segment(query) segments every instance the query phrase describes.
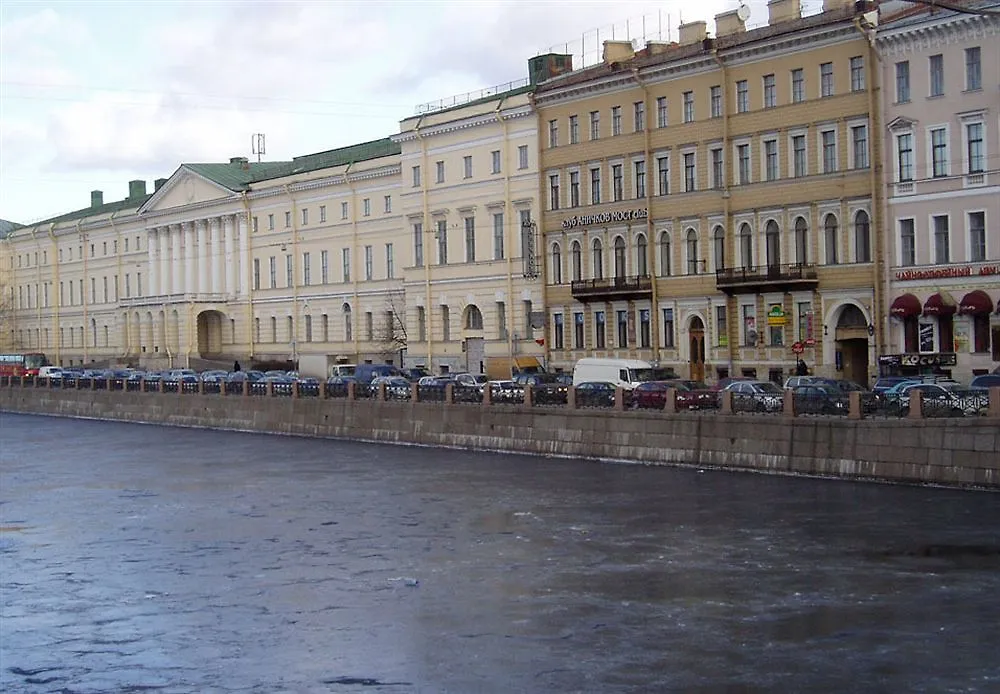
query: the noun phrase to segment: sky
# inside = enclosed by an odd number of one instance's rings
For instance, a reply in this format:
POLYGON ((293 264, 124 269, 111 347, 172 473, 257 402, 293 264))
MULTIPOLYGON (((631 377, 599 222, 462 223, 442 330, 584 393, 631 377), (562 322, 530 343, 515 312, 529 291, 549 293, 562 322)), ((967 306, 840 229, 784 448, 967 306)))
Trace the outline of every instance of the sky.
MULTIPOLYGON (((527 77, 527 59, 550 50, 575 53, 574 66, 596 63, 604 38, 628 38, 667 39, 681 20, 707 19, 711 31, 714 14, 737 7, 737 0, 704 0, 694 5, 683 0, 649 1, 524 0, 268 1, 30 2, 0 1, 0 218, 25 224, 88 206, 91 190, 103 190, 105 201, 124 199, 131 179, 165 179, 183 162, 227 161, 232 156, 256 157, 250 148, 254 133, 266 134, 264 160, 275 161, 388 136, 421 104, 527 77)), ((750 25, 766 22, 766 2, 752 0, 750 25)))

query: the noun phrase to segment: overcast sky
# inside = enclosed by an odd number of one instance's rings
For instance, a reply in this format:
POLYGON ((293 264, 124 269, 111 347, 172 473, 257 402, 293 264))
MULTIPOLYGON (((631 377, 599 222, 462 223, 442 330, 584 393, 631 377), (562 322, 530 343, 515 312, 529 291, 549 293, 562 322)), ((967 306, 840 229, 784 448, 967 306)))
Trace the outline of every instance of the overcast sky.
MULTIPOLYGON (((181 162, 227 161, 230 156, 251 156, 251 134, 266 133, 266 160, 278 160, 386 136, 419 104, 526 77, 527 58, 554 48, 580 54, 582 37, 588 65, 598 59, 600 39, 624 37, 627 21, 630 37, 655 39, 682 20, 711 19, 715 13, 737 7, 737 0, 668 1, 503 0, 320 2, 245 0, 241 2, 24 2, 5 0, 0 5, 0 218, 26 223, 87 206, 91 189, 103 190, 107 201, 125 198, 128 180, 168 177, 181 162)), ((765 0, 754 0, 751 24, 766 21, 765 0)))

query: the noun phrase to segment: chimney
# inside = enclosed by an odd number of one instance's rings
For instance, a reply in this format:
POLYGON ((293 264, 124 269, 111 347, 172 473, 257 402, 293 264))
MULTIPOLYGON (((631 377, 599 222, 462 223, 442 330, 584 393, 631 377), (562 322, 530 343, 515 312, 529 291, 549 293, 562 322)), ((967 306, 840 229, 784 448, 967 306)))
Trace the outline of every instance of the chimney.
POLYGON ((801 11, 800 0, 769 0, 767 5, 768 9, 768 24, 772 26, 778 23, 788 21, 799 19, 801 18, 801 11))
POLYGON ((167 179, 163 178, 159 178, 154 180, 154 192, 160 190, 167 181, 167 179))
POLYGON ((682 45, 688 45, 702 42, 707 36, 707 25, 705 21, 696 21, 680 25, 678 29, 679 33, 679 43, 682 45))
POLYGON ((529 78, 529 84, 535 85, 562 74, 573 71, 572 55, 549 53, 530 58, 528 62, 529 78))
POLYGON ((678 44, 672 42, 660 41, 648 41, 646 45, 647 55, 655 55, 665 53, 678 44))
POLYGON ((91 191, 91 202, 90 207, 95 208, 99 207, 103 205, 103 192, 99 190, 91 191))
POLYGON ((244 165, 249 163, 247 157, 230 157, 230 164, 237 165, 244 165))
POLYGON ((624 62, 633 58, 634 54, 633 43, 629 40, 608 40, 603 42, 603 62, 607 65, 624 62))
POLYGON ((146 195, 146 182, 143 180, 133 180, 129 182, 129 199, 135 199, 143 197, 146 195))
POLYGON ((715 33, 716 37, 720 37, 745 32, 745 26, 744 21, 739 15, 741 10, 737 9, 721 13, 715 16, 715 22, 716 28, 715 33))
POLYGON ((829 12, 839 10, 848 7, 853 7, 855 4, 854 0, 823 0, 823 12, 829 12))

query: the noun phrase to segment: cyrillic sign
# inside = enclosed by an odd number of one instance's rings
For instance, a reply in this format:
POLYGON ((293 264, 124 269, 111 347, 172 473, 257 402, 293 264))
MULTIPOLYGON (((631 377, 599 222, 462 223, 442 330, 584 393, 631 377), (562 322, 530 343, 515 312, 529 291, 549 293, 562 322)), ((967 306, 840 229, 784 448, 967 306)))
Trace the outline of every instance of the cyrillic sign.
POLYGON ((644 220, 648 218, 648 211, 645 207, 640 209, 623 210, 587 215, 577 215, 563 220, 562 225, 563 229, 569 229, 581 226, 589 226, 614 223, 628 222, 638 220, 644 220))

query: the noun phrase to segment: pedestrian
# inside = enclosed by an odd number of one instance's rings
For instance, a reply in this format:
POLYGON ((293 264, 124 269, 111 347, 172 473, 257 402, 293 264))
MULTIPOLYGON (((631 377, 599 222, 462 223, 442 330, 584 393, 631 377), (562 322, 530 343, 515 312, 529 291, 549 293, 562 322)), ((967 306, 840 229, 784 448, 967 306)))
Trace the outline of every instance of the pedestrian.
POLYGON ((796 375, 800 376, 804 376, 808 375, 808 368, 805 362, 801 358, 797 358, 796 375))
POLYGON ((238 360, 234 362, 234 367, 232 371, 237 372, 241 371, 241 367, 239 361, 238 363, 238 360))

